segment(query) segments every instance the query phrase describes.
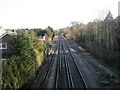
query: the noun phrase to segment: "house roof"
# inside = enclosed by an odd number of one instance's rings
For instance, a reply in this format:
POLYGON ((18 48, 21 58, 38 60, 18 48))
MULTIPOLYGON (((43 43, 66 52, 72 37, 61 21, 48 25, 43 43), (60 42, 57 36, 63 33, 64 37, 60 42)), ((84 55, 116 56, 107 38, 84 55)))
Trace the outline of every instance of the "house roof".
POLYGON ((7 35, 14 36, 13 34, 6 32, 8 33, 4 33, 4 34, 0 36, 0 39, 7 35))
POLYGON ((6 30, 4 29, 0 29, 0 36, 4 34, 5 32, 6 34, 6 30))

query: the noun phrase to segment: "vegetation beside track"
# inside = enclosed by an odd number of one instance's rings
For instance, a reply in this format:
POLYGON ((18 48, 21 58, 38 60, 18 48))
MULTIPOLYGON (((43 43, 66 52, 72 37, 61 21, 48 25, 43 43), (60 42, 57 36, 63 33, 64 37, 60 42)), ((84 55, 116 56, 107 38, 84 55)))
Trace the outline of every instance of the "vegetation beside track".
MULTIPOLYGON (((27 83, 30 79, 34 77, 36 72, 39 68, 44 60, 45 56, 47 55, 49 51, 49 47, 43 42, 38 40, 37 38, 37 34, 39 37, 40 31, 39 29, 38 32, 35 28, 34 30, 20 30, 18 31, 16 36, 11 42, 11 51, 9 53, 9 58, 6 59, 8 60, 3 61, 3 68, 2 79, 3 83, 2 88, 4 89, 8 89, 13 88, 11 89, 20 88, 27 83)), ((52 32, 50 31, 44 31, 42 30, 43 33, 52 32)), ((51 38, 51 37, 52 36, 48 37, 51 38)), ((53 31, 52 33, 54 33, 53 31)), ((47 35, 49 35, 48 33, 47 35)), ((52 42, 52 39, 51 40, 52 42)))
POLYGON ((101 59, 106 63, 112 66, 118 68, 116 69, 120 69, 120 59, 119 61, 120 55, 120 30, 119 23, 120 25, 119 17, 113 18, 113 17, 110 11, 109 11, 107 15, 103 20, 99 19, 93 20, 93 21, 86 24, 85 24, 78 22, 74 22, 70 23, 73 25, 70 27, 64 28, 59 31, 62 33, 63 33, 63 35, 74 40, 75 41, 82 47, 86 49, 86 50, 91 52, 94 56, 101 59))

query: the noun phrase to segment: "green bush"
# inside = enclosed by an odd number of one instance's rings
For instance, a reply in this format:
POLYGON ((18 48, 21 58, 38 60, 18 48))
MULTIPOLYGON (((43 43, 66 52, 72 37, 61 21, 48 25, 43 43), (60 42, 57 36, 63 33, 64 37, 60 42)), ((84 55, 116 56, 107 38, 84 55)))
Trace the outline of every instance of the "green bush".
POLYGON ((11 56, 7 61, 6 59, 6 63, 3 63, 3 78, 2 76, 3 82, 3 89, 12 88, 19 88, 21 87, 26 83, 35 75, 35 73, 42 63, 44 59, 44 53, 46 49, 46 45, 42 42, 38 41, 36 36, 34 32, 34 31, 30 30, 32 31, 26 31, 22 32, 22 31, 18 33, 16 37, 14 39, 11 44, 11 56))

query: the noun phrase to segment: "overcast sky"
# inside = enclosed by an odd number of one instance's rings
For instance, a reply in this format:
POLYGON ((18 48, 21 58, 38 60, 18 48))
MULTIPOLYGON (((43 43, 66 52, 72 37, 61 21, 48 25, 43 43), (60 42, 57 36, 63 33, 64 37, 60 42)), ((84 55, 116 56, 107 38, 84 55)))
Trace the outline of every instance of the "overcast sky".
POLYGON ((4 29, 5 28, 45 28, 48 26, 50 26, 54 28, 55 29, 66 27, 70 25, 70 22, 75 21, 79 21, 85 23, 86 23, 100 17, 101 19, 105 16, 107 11, 109 10, 112 12, 114 19, 118 14, 118 1, 120 0, 0 0, 0 25, 2 25, 4 29))

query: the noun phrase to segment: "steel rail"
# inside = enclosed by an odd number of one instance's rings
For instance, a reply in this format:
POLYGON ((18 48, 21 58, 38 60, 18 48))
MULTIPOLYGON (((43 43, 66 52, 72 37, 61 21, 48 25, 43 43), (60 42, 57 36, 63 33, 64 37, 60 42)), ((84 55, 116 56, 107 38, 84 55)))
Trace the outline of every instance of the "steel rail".
POLYGON ((62 64, 61 55, 61 51, 63 47, 64 58, 63 61, 64 59, 65 68, 67 80, 68 84, 68 88, 71 89, 73 89, 74 88, 73 81, 71 76, 70 67, 67 62, 66 60, 66 56, 65 49, 60 36, 59 37, 59 47, 58 58, 58 62, 57 67, 58 65, 57 69, 56 73, 57 71, 56 76, 56 80, 55 87, 57 90, 58 86, 59 81, 58 83, 59 73, 61 69, 62 64))
POLYGON ((73 90, 74 86, 73 81, 71 74, 71 72, 69 64, 66 59, 66 55, 67 57, 65 50, 64 43, 62 43, 63 45, 64 57, 65 66, 67 75, 68 84, 68 88, 71 89, 72 88, 73 90))
POLYGON ((74 62, 80 76, 83 82, 83 84, 84 84, 86 89, 89 90, 89 88, 85 81, 85 80, 81 72, 75 59, 74 58, 74 57, 69 48, 70 47, 69 43, 68 42, 65 38, 65 37, 62 36, 62 38, 66 41, 66 45, 69 52, 74 62), (69 47, 67 46, 69 45, 69 47))
MULTIPOLYGON (((57 47, 54 52, 54 53, 50 59, 50 61, 44 75, 43 75, 39 89, 40 87, 41 89, 46 87, 43 86, 45 86, 48 78, 48 76, 50 73, 54 60, 55 56, 56 56, 55 53, 57 51, 57 47)), ((52 47, 52 49, 53 49, 53 48, 52 47)))
POLYGON ((58 44, 59 49, 58 47, 58 52, 57 65, 56 73, 56 77, 55 80, 56 78, 55 83, 55 89, 57 89, 58 85, 58 81, 60 68, 60 55, 61 51, 60 53, 61 49, 60 51, 61 47, 60 49, 61 44, 60 37, 59 38, 59 44, 58 42, 59 46, 58 44))

